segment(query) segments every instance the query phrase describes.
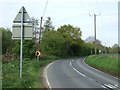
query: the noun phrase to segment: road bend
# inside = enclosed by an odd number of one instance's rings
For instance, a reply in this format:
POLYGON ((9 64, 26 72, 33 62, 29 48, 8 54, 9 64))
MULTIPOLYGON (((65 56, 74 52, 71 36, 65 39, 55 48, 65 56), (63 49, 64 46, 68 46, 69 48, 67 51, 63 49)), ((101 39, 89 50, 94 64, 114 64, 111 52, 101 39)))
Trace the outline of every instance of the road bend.
POLYGON ((46 72, 47 82, 49 86, 49 88, 92 88, 92 90, 97 88, 99 88, 97 89, 102 88, 102 90, 120 90, 120 88, 118 86, 118 81, 119 79, 108 74, 100 71, 96 69, 93 68, 85 63, 85 57, 81 58, 76 58, 66 59, 60 60, 51 64, 47 67, 46 72))

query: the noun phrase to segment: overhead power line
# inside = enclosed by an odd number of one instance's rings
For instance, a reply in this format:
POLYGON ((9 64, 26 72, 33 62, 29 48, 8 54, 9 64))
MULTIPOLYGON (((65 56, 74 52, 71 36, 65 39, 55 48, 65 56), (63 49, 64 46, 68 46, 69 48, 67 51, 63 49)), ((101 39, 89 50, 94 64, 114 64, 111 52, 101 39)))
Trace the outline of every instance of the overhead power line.
POLYGON ((81 0, 79 0, 80 3, 84 10, 89 14, 93 14, 97 12, 101 13, 100 10, 100 8, 99 8, 97 0, 92 1, 94 0, 91 1, 91 3, 89 0, 85 0, 84 2, 81 0), (94 6, 91 4, 92 2, 95 3, 94 6), (85 3, 86 2, 86 4, 82 4, 85 3), (87 8, 86 6, 87 4, 87 8), (96 4, 96 5, 95 6, 95 4, 96 4))
POLYGON ((49 0, 47 0, 45 6, 42 17, 44 17, 47 7, 48 3, 49 0))
POLYGON ((81 0, 78 0, 80 3, 82 7, 86 12, 87 13, 89 14, 89 11, 85 6, 81 0))
POLYGON ((95 0, 97 9, 98 9, 98 12, 101 13, 101 11, 99 7, 98 1, 96 0, 95 0))
POLYGON ((90 2, 88 1, 90 0, 86 0, 90 9, 91 13, 95 13, 95 12, 90 2))

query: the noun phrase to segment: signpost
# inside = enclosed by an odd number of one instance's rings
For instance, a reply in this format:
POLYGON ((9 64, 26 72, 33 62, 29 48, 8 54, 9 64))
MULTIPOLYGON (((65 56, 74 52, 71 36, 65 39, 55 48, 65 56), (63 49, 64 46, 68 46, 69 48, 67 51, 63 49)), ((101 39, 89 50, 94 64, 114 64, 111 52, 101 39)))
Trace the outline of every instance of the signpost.
MULTIPOLYGON (((118 37, 120 37, 120 0, 118 3, 118 37)), ((118 44, 120 47, 120 38, 118 38, 118 44)), ((118 50, 120 49, 119 47, 118 50)))
POLYGON ((12 34, 13 32, 12 37, 12 39, 20 39, 21 40, 20 51, 20 78, 22 78, 22 40, 25 39, 32 39, 33 35, 32 37, 33 33, 33 27, 32 22, 25 8, 22 6, 22 7, 15 18, 13 22, 14 23, 12 29, 12 34), (18 24, 15 24, 16 23, 18 24))

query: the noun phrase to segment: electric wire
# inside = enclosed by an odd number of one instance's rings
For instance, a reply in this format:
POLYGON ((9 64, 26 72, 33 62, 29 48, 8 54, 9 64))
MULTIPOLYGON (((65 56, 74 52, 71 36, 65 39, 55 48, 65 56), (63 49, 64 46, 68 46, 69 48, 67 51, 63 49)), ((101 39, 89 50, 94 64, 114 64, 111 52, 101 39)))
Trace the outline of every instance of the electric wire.
MULTIPOLYGON (((99 21, 98 20, 99 23, 99 28, 100 26, 99 30, 101 31, 104 30, 103 25, 102 19, 103 21, 102 17, 100 16, 99 21)), ((96 0, 94 0, 96 5, 96 7, 98 11, 99 14, 101 15, 101 11, 99 7, 98 1, 96 0)))
POLYGON ((101 11, 99 7, 98 1, 96 0, 95 0, 96 6, 97 8, 99 13, 101 13, 101 11))
MULTIPOLYGON (((50 0, 47 0, 43 11, 43 15, 41 16, 40 25, 39 38, 39 42, 40 44, 40 40, 42 37, 42 30, 41 27, 42 29, 42 24, 44 20, 45 19, 43 19, 48 5, 48 1, 50 0)), ((39 46, 39 48, 40 48, 40 47, 39 46)))
POLYGON ((90 2, 88 1, 90 0, 86 0, 89 7, 91 11, 91 13, 95 13, 95 11, 92 6, 90 2))
POLYGON ((84 2, 81 0, 79 0, 80 3, 82 7, 89 15, 94 14, 98 12, 99 12, 99 15, 101 13, 97 0, 92 1, 94 0, 90 1, 96 4, 93 6, 90 2, 89 0, 83 1, 87 3, 86 5, 82 3, 84 2), (88 8, 86 6, 87 4, 88 8))
POLYGON ((47 0, 45 6, 42 17, 44 17, 48 4, 48 1, 50 0, 47 0))
POLYGON ((82 7, 86 12, 87 14, 88 12, 88 16, 90 14, 90 10, 89 10, 86 8, 81 0, 78 0, 82 7))

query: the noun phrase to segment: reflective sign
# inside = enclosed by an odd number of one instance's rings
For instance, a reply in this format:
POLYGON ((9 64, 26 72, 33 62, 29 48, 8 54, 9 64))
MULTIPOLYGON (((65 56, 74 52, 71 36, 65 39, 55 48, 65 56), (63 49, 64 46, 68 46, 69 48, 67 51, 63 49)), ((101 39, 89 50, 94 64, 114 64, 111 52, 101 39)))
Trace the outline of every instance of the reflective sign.
POLYGON ((40 51, 36 51, 35 55, 38 56, 42 56, 42 53, 40 51))

